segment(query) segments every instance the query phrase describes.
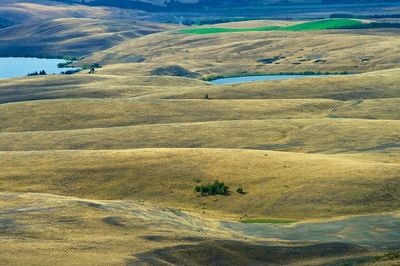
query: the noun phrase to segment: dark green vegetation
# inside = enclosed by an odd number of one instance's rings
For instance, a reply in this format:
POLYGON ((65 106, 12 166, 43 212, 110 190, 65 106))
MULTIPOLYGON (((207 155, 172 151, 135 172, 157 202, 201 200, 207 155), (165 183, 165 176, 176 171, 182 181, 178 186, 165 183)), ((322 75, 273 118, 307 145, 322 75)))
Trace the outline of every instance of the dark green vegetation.
POLYGON ((68 68, 72 66, 72 65, 75 61, 83 59, 84 58, 81 58, 73 56, 63 56, 65 57, 61 57, 58 59, 63 59, 67 62, 60 63, 57 65, 59 69, 60 68, 68 68))
POLYGON ((376 22, 372 22, 370 23, 366 23, 355 25, 344 26, 343 29, 374 29, 391 28, 400 28, 400 23, 394 23, 376 22))
POLYGON ((82 65, 82 69, 88 69, 101 68, 101 65, 97 63, 86 63, 82 65))
POLYGON ((328 19, 326 20, 322 20, 303 23, 298 24, 284 27, 274 26, 270 26, 250 28, 192 28, 180 30, 177 32, 188 34, 213 34, 217 33, 238 32, 252 32, 280 30, 281 31, 308 31, 321 30, 338 29, 357 26, 364 23, 357 20, 351 19, 328 19))
POLYGON ((202 196, 215 195, 227 195, 228 193, 228 188, 230 188, 223 183, 224 182, 220 182, 217 180, 212 183, 210 183, 206 185, 200 185, 195 187, 195 191, 201 193, 202 196))
POLYGON ((59 68, 66 68, 71 67, 72 63, 74 62, 72 61, 66 61, 68 62, 58 63, 57 66, 59 68))
POLYGON ((80 72, 80 69, 74 69, 72 70, 63 71, 59 74, 66 75, 70 75, 80 72))
POLYGON ((40 76, 46 75, 48 74, 44 71, 46 70, 42 70, 38 72, 37 71, 30 73, 27 74, 27 76, 37 76, 41 75, 40 76))
POLYGON ((245 193, 242 187, 240 187, 236 189, 236 192, 240 194, 245 194, 245 193))

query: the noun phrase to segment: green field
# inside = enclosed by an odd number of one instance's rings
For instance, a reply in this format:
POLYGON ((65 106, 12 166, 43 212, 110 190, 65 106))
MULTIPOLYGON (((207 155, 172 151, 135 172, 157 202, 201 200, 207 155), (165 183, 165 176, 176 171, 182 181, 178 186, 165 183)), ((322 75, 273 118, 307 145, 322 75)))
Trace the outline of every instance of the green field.
POLYGON ((338 29, 361 24, 363 23, 359 21, 352 19, 330 19, 326 20, 322 20, 303 23, 298 24, 284 27, 274 26, 269 26, 249 28, 212 28, 214 27, 206 28, 191 28, 185 29, 178 31, 179 33, 190 34, 212 34, 221 33, 244 32, 249 32, 270 31, 274 30, 287 31, 302 31, 321 30, 338 29))

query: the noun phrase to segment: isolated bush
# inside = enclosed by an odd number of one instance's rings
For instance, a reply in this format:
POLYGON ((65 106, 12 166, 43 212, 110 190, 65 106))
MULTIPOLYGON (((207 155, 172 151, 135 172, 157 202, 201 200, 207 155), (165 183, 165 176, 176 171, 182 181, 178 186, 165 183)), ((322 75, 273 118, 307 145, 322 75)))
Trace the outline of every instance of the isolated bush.
POLYGON ((66 68, 71 67, 71 63, 72 65, 73 61, 68 61, 66 62, 58 63, 57 66, 59 68, 66 68))
POLYGON ((200 185, 195 187, 195 191, 199 193, 201 193, 202 196, 213 195, 224 195, 228 194, 228 188, 230 188, 223 183, 224 182, 220 182, 217 180, 212 183, 210 183, 206 185, 200 185))
POLYGON ((63 71, 60 73, 64 75, 69 75, 77 73, 81 70, 79 69, 75 69, 71 70, 63 71))
POLYGON ((86 63, 82 65, 82 69, 88 69, 101 68, 101 65, 97 63, 92 63, 90 64, 86 63))
POLYGON ((240 188, 237 188, 236 192, 240 194, 244 194, 244 191, 242 187, 238 187, 240 188))

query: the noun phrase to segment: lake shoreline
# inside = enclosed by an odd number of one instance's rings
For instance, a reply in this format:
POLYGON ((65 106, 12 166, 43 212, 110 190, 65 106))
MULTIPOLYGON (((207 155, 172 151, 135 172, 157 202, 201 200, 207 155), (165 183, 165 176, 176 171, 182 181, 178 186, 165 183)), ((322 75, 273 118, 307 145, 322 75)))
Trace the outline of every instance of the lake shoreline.
POLYGON ((250 82, 263 81, 269 81, 267 80, 273 81, 291 79, 295 79, 311 77, 319 77, 336 76, 351 75, 347 72, 337 73, 315 73, 312 72, 308 73, 287 73, 256 75, 243 75, 233 76, 221 77, 205 80, 215 85, 229 85, 246 83, 250 82))
POLYGON ((65 67, 61 68, 58 66, 71 62, 66 59, 74 59, 72 58, 66 57, 62 59, 50 58, 26 57, 15 57, 11 56, 9 57, 0 57, 0 79, 15 78, 30 76, 45 75, 49 75, 66 74, 75 72, 81 69, 80 68, 72 67, 65 67))

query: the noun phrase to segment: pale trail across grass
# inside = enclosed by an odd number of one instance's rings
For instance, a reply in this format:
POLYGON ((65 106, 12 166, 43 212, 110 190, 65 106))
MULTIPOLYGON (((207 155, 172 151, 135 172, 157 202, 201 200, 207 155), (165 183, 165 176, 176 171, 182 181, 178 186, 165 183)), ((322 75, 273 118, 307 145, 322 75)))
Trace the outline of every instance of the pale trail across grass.
POLYGON ((180 30, 179 33, 192 34, 213 34, 218 33, 241 32, 248 32, 271 31, 275 30, 286 31, 304 31, 319 30, 338 29, 352 26, 362 24, 362 22, 358 20, 350 19, 329 19, 325 20, 322 20, 303 23, 293 25, 284 27, 276 26, 269 26, 250 28, 212 28, 214 27, 206 28, 191 28, 180 30))

